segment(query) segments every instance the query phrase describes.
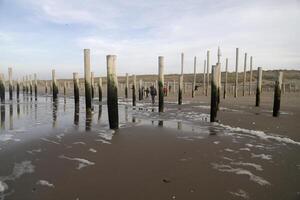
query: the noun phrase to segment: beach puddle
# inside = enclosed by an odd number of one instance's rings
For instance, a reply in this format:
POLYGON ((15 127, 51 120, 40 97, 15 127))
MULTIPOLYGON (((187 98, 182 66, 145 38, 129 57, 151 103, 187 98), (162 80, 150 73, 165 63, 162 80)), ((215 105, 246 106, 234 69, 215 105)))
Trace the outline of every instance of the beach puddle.
MULTIPOLYGON (((257 130, 251 130, 229 126, 218 123, 209 123, 209 114, 199 112, 190 106, 179 107, 172 102, 166 102, 164 113, 158 113, 157 107, 149 103, 139 103, 133 108, 129 100, 119 99, 119 115, 120 129, 115 131, 109 129, 106 103, 100 104, 95 98, 92 113, 86 113, 84 103, 75 106, 72 98, 61 98, 56 102, 52 102, 51 97, 39 97, 37 102, 25 96, 21 102, 6 103, 0 105, 0 161, 0 199, 135 199, 197 199, 201 198, 210 199, 294 199, 299 198, 300 172, 300 142, 286 137, 257 130)), ((221 108, 229 112, 239 111, 221 108)), ((198 108, 208 109, 202 105, 198 108)), ((82 97, 80 101, 85 102, 82 97)))

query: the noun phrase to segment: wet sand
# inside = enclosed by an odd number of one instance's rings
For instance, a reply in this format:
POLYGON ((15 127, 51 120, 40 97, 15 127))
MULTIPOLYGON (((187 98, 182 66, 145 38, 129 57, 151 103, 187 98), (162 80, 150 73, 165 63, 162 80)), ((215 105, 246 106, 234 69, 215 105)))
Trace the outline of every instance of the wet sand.
POLYGON ((115 132, 108 129, 106 105, 100 106, 95 102, 93 116, 86 116, 83 103, 80 107, 80 111, 76 113, 74 108, 73 99, 60 100, 58 104, 51 104, 51 98, 40 97, 38 103, 27 101, 21 104, 5 105, 5 120, 1 123, 0 146, 0 199, 142 199, 281 199, 300 199, 300 169, 300 140, 297 133, 299 117, 299 96, 294 96, 284 97, 282 110, 289 114, 283 114, 277 119, 272 117, 270 101, 271 97, 267 95, 263 97, 261 109, 252 107, 253 98, 240 98, 236 101, 229 98, 221 103, 221 109, 218 115, 220 123, 209 124, 208 98, 185 99, 185 105, 177 106, 173 97, 167 97, 165 113, 158 115, 156 106, 152 106, 148 100, 139 103, 137 107, 133 108, 130 101, 120 99, 119 107, 121 127, 115 132))

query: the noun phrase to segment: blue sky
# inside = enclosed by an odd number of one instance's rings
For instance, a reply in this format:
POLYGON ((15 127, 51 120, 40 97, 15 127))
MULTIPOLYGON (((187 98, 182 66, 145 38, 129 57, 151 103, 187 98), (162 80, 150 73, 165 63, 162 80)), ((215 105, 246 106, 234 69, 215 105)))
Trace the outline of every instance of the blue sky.
POLYGON ((118 61, 117 71, 120 76, 127 72, 131 74, 157 73, 157 57, 161 55, 165 56, 165 73, 180 73, 180 53, 185 52, 185 72, 193 72, 193 57, 197 56, 198 61, 197 72, 203 72, 203 64, 207 50, 211 50, 211 63, 215 63, 218 45, 222 49, 222 63, 229 57, 229 69, 234 70, 235 50, 236 46, 240 48, 239 69, 243 71, 243 57, 245 52, 254 57, 254 67, 260 66, 266 69, 300 69, 300 0, 254 0, 250 1, 232 0, 187 0, 183 1, 169 0, 162 1, 158 0, 147 1, 143 0, 80 0, 0 0, 0 72, 7 74, 7 67, 13 67, 15 78, 36 72, 41 79, 50 79, 52 68, 57 70, 58 78, 72 78, 72 72, 78 72, 83 77, 83 48, 91 48, 92 71, 98 76, 106 76, 106 64, 105 55, 110 54, 116 54, 118 61))

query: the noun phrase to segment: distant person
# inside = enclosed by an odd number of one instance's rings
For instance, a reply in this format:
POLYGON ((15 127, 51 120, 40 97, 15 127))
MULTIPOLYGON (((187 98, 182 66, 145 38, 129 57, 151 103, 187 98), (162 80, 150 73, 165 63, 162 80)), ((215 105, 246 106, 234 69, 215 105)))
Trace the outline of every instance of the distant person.
POLYGON ((155 87, 153 86, 151 86, 150 89, 150 93, 152 100, 152 104, 156 103, 155 102, 155 96, 157 95, 157 91, 155 87))

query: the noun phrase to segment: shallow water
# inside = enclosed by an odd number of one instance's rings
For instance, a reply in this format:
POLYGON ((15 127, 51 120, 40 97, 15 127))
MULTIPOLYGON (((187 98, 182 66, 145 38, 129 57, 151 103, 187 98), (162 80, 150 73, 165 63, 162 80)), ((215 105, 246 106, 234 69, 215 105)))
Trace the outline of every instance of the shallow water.
MULTIPOLYGON (((38 97, 37 101, 28 97, 21 97, 20 102, 9 102, 0 105, 0 199, 97 199, 101 196, 113 198, 119 192, 124 199, 176 199, 199 199, 200 197, 226 199, 300 199, 300 142, 282 136, 214 123, 209 123, 209 115, 198 112, 192 106, 180 108, 172 102, 166 103, 165 113, 157 114, 157 107, 147 103, 139 103, 137 107, 132 107, 130 100, 119 99, 119 117, 120 127, 118 131, 109 130, 106 101, 101 105, 95 99, 93 111, 91 115, 86 114, 83 102, 76 108, 72 98, 61 98, 53 104, 51 97, 38 97), (112 184, 121 181, 127 182, 127 190, 123 191, 124 185, 112 184), (98 184, 104 187, 101 194, 101 189, 91 189, 93 184, 98 184), (115 158, 119 167, 110 174, 110 168, 114 168, 115 158), (89 188, 78 191, 76 185, 84 185, 89 188), (140 159, 142 163, 134 164, 128 168, 126 162, 134 163, 140 159), (128 157, 125 162, 121 159, 122 155, 128 157), (127 179, 140 180, 135 183, 127 179), (66 179, 69 185, 64 187, 66 179), (138 186, 141 193, 135 191, 138 186), (134 166, 143 165, 142 169, 134 166), (152 178, 157 177, 157 183, 152 178), (151 194, 148 188, 153 188, 151 194), (166 171, 166 167, 172 167, 166 171), (164 184, 168 185, 165 189, 164 184)), ((84 102, 83 97, 79 101, 84 102)))

